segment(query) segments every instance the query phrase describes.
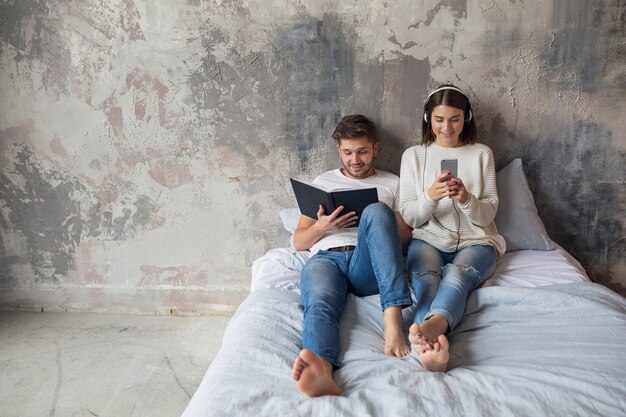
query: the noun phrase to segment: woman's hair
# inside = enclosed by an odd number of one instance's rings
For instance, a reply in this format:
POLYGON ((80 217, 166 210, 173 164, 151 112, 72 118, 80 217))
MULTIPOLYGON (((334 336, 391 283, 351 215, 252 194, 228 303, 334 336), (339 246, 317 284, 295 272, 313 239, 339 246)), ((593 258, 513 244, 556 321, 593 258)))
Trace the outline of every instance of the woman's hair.
POLYGON ((428 96, 424 105, 424 116, 422 126, 422 138, 421 143, 425 145, 429 145, 435 141, 435 134, 433 133, 431 124, 432 110, 439 105, 443 105, 463 110, 464 114, 464 124, 459 139, 462 144, 472 144, 476 142, 477 138, 477 130, 475 121, 471 111, 471 105, 467 96, 457 87, 451 84, 446 84, 438 87, 435 92, 428 96))
POLYGON ((340 144, 341 140, 354 138, 367 137, 368 141, 374 145, 377 141, 377 132, 375 123, 363 115, 358 114, 356 115, 349 115, 344 117, 340 122, 331 136, 336 140, 337 144, 340 144))

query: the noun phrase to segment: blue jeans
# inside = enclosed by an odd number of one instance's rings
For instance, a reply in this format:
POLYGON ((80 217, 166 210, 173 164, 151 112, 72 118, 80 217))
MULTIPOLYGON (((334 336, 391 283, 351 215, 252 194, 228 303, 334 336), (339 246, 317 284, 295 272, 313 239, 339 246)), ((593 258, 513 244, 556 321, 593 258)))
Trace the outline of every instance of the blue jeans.
POLYGON ((340 367, 338 356, 340 348, 339 333, 339 324, 347 294, 352 293, 361 297, 380 293, 381 306, 383 310, 392 306, 410 306, 412 301, 409 287, 404 274, 401 242, 394 213, 388 206, 382 203, 375 203, 366 207, 360 219, 357 241, 355 250, 346 252, 320 251, 307 262, 302 270, 300 287, 304 309, 303 348, 308 349, 327 360, 335 367, 340 367))
POLYGON ((413 323, 421 323, 426 319, 434 315, 442 315, 447 319, 450 331, 454 328, 462 318, 468 296, 473 290, 477 288, 494 272, 496 263, 496 251, 494 247, 487 245, 476 245, 467 247, 455 252, 444 252, 419 239, 413 239, 408 246, 407 263, 416 299, 416 308, 413 323))

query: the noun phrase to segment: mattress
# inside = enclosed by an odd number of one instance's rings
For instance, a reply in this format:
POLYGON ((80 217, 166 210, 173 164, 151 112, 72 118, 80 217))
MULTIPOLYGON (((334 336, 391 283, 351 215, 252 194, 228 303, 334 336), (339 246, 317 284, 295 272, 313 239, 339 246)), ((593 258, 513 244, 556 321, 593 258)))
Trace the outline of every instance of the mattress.
MULTIPOLYGON (((580 265, 560 247, 552 251, 514 251, 500 258, 495 276, 469 296, 463 321, 450 335, 450 360, 448 373, 425 372, 414 353, 404 358, 384 356, 383 326, 378 296, 348 297, 340 326, 342 367, 335 371, 334 379, 343 391, 343 395, 309 398, 300 392, 291 378, 292 363, 301 349, 302 309, 298 292, 298 268, 307 260, 292 250, 271 251, 253 267, 253 290, 234 315, 225 332, 222 346, 184 412, 183 417, 218 416, 492 416, 626 416, 626 300, 610 290, 590 282, 580 265)), ((410 325, 412 309, 403 311, 406 327, 410 325)))

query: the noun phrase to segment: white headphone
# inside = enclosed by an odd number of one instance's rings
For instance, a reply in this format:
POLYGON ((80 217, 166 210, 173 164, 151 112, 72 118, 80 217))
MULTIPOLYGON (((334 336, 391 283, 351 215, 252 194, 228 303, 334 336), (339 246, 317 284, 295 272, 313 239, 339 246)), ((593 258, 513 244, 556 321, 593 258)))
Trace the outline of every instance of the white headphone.
POLYGON ((456 87, 452 86, 445 86, 436 89, 429 94, 426 98, 424 104, 424 119, 425 123, 430 124, 430 113, 427 109, 428 102, 432 95, 440 91, 447 90, 451 90, 456 91, 462 94, 467 100, 467 106, 464 110, 464 123, 467 124, 471 121, 473 117, 471 107, 468 96, 463 91, 456 87))

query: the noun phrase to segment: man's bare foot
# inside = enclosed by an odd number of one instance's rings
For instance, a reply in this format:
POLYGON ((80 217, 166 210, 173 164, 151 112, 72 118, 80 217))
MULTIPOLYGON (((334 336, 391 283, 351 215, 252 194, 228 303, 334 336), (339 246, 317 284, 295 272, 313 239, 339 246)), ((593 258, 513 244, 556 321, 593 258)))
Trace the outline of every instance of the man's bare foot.
POLYGON ((329 362, 307 349, 303 349, 294 363, 292 377, 296 382, 299 389, 310 397, 316 397, 326 395, 340 395, 341 391, 335 383, 333 379, 333 367, 329 362))
POLYGON ((421 364, 426 369, 433 372, 446 372, 449 359, 449 343, 446 337, 442 333, 434 344, 422 344, 420 353, 419 354, 421 364))
POLYGON ((385 344, 384 349, 384 353, 389 356, 402 357, 408 355, 411 351, 405 340, 401 307, 397 306, 393 306, 384 310, 384 340, 385 344))

